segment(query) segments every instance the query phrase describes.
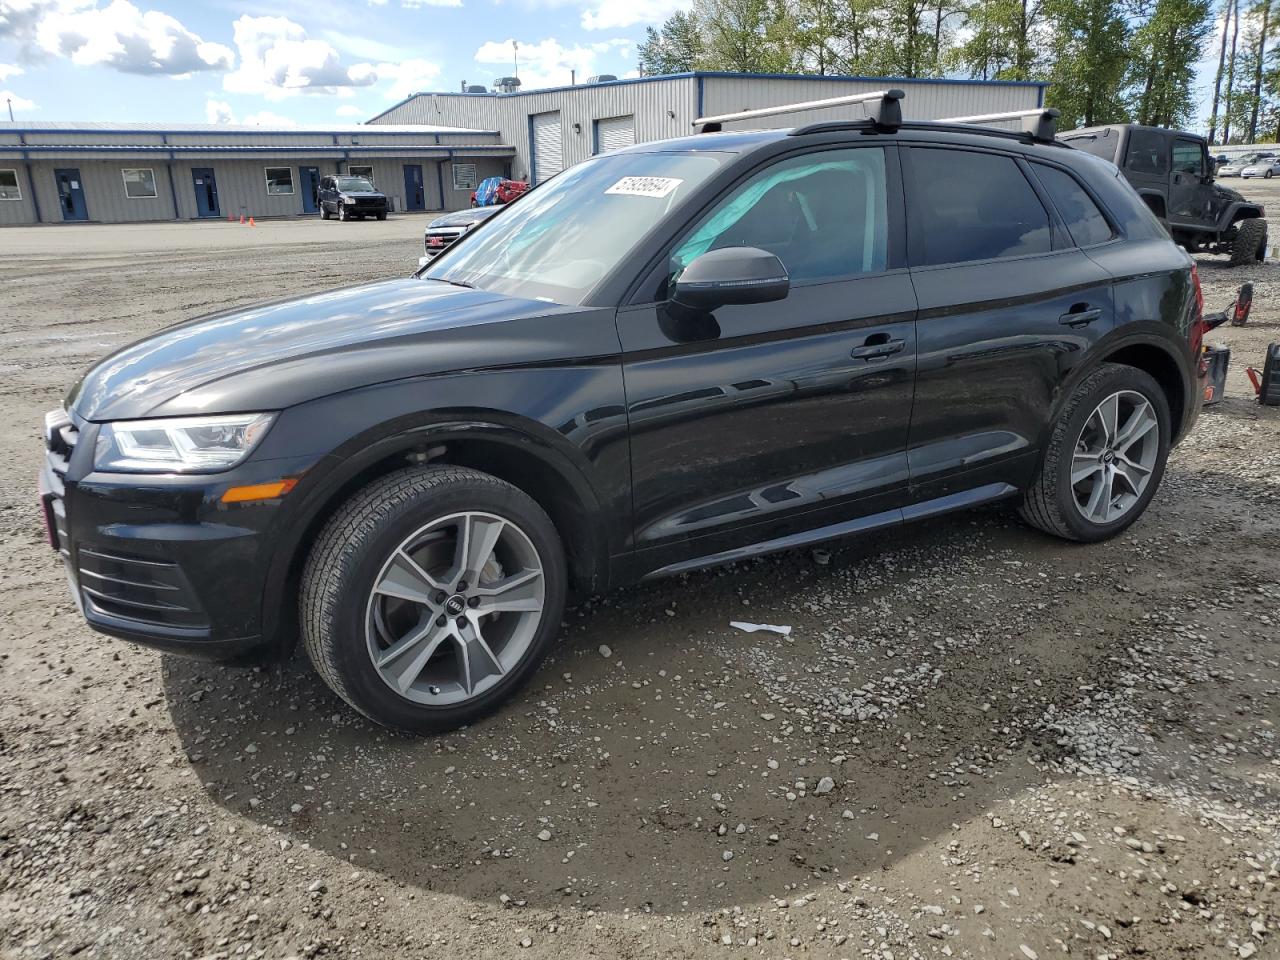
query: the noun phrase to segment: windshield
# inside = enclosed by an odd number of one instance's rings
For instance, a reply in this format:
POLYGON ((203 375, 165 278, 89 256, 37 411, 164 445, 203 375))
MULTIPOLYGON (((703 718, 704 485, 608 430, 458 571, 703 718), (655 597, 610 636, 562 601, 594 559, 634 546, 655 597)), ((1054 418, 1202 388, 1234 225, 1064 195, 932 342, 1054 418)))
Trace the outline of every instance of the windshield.
POLYGON ((370 180, 364 177, 354 176, 343 176, 336 178, 337 187, 340 191, 355 192, 376 192, 376 189, 370 180))
POLYGON ((727 160, 727 154, 631 153, 601 156, 572 167, 528 193, 480 231, 435 260, 420 276, 527 298, 539 298, 569 305, 580 305, 592 289, 636 247, 645 235, 680 205, 727 160))

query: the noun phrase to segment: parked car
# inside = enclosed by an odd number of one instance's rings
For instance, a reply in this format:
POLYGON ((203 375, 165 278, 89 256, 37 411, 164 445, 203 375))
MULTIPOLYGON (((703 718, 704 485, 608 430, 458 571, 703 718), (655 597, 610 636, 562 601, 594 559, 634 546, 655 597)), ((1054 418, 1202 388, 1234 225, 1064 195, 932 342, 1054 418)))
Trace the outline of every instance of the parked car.
POLYGON ((349 705, 377 722, 417 732, 449 729, 491 712, 530 678, 558 635, 566 602, 628 584, 940 515, 1008 499, 1032 527, 1072 541, 1114 538, 1142 515, 1160 484, 1169 450, 1195 423, 1203 390, 1201 290, 1195 268, 1112 164, 1014 131, 871 119, 745 133, 711 133, 607 153, 565 170, 417 274, 228 311, 155 333, 94 365, 46 421, 41 496, 49 531, 88 624, 109 635, 215 660, 288 649, 298 635, 318 673, 349 705))
POLYGON ((510 203, 529 190, 529 184, 524 181, 517 181, 500 177, 493 177, 483 180, 477 188, 471 195, 471 207, 484 207, 510 203))
POLYGON ((419 261, 419 267, 424 266, 447 249, 463 235, 501 210, 501 206, 491 206, 473 208, 446 214, 431 221, 424 230, 424 254, 419 261))
POLYGON ((1280 158, 1274 157, 1263 157, 1256 160, 1242 169, 1240 175, 1245 179, 1258 177, 1270 179, 1280 170, 1280 158))
POLYGON ((1175 240, 1188 251, 1228 255, 1233 266, 1262 261, 1267 247, 1267 223, 1262 205, 1246 200, 1241 194, 1215 183, 1206 140, 1198 135, 1164 128, 1120 124, 1074 130, 1059 135, 1060 141, 1113 162, 1118 167, 1175 240))
POLYGON ((379 191, 367 177, 347 175, 324 176, 320 181, 317 198, 321 219, 327 219, 335 215, 341 220, 374 216, 379 220, 386 220, 389 202, 385 194, 379 191))
POLYGON ((1216 177, 1239 177, 1244 169, 1266 158, 1275 156, 1271 153, 1260 153, 1247 154, 1233 159, 1228 159, 1217 166, 1216 177))

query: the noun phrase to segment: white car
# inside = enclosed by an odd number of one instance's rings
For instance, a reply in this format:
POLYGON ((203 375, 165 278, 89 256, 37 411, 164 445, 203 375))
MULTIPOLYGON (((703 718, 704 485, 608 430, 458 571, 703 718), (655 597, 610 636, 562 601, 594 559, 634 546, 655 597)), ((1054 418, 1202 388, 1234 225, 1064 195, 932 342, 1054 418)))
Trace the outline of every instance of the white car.
POLYGON ((1219 178, 1241 176, 1245 169, 1271 158, 1273 154, 1253 153, 1234 158, 1218 167, 1214 175, 1219 178))
POLYGON ((1241 172, 1241 178, 1249 178, 1262 177, 1268 179, 1280 171, 1280 157, 1260 158, 1257 162, 1243 168, 1241 172))

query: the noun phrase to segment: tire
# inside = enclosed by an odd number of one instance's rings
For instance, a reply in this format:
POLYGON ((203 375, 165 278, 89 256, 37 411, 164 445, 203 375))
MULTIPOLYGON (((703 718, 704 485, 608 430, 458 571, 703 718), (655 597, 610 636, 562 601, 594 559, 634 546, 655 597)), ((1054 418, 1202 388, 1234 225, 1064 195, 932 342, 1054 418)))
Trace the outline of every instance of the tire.
POLYGON ((322 202, 320 205, 320 216, 322 220, 329 220, 331 216, 328 210, 326 205, 322 202))
POLYGON ((1267 169, 1263 175, 1264 179, 1271 179, 1273 175, 1273 171, 1271 169, 1267 169))
POLYGON ((351 216, 346 208, 345 204, 338 204, 337 214, 339 221, 346 222, 350 220, 351 216))
MULTIPOLYGON (((1149 374, 1135 368, 1106 362, 1077 385, 1060 411, 1042 455, 1035 477, 1025 492, 1019 512, 1025 522, 1042 531, 1064 539, 1082 542, 1098 542, 1119 534, 1142 515, 1157 490, 1164 473, 1172 433, 1169 406, 1163 390, 1149 374), (1086 497, 1090 479, 1081 480, 1079 488, 1070 482, 1074 462, 1089 429, 1093 430, 1093 416, 1104 400, 1120 394, 1128 404, 1144 398, 1156 422, 1157 436, 1148 441, 1149 432, 1137 441, 1150 460, 1145 486, 1135 497, 1122 481, 1116 482, 1117 501, 1127 496, 1131 499, 1120 515, 1106 521, 1086 517, 1077 500, 1086 497)), ((1116 458, 1106 461, 1114 465, 1116 458)))
POLYGON ((1232 242, 1230 261, 1230 266, 1239 266, 1259 261, 1265 254, 1267 234, 1267 221, 1261 218, 1251 218, 1240 221, 1236 226, 1236 236, 1232 242))
POLYGON ((383 212, 376 215, 378 221, 387 221, 387 213, 383 212))
MULTIPOLYGON (((567 586, 566 562, 560 538, 550 518, 528 495, 502 480, 472 469, 444 465, 400 470, 366 486, 345 503, 327 523, 312 548, 300 580, 299 615, 303 645, 321 678, 346 702, 374 722, 414 733, 437 733, 475 722, 508 700, 532 675, 559 633, 567 586), (461 515, 491 526, 498 519, 499 538, 513 537, 525 552, 500 554, 506 541, 500 538, 483 569, 495 564, 486 584, 483 572, 474 584, 446 584, 456 595, 435 594, 431 609, 373 588, 400 580, 389 573, 406 551, 429 563, 413 538, 461 515), (486 587, 527 576, 540 563, 541 609, 471 617, 486 587), (374 661, 418 629, 432 631, 424 642, 381 671, 374 661), (388 636, 395 603, 409 625, 403 636, 388 636), (478 622, 489 635, 482 644, 464 643, 461 631, 480 630, 478 622), (421 651, 434 642, 436 652, 420 665, 414 665, 421 651), (405 686, 394 688, 390 673, 396 673, 405 686), (474 650, 476 668, 462 650, 474 650), (505 622, 509 629, 505 640, 500 636, 505 622), (507 574, 519 561, 520 571, 507 574)), ((457 573, 455 545, 436 539, 453 570, 441 573, 445 578, 457 573)), ((427 551, 431 550, 437 531, 427 533, 427 551)))

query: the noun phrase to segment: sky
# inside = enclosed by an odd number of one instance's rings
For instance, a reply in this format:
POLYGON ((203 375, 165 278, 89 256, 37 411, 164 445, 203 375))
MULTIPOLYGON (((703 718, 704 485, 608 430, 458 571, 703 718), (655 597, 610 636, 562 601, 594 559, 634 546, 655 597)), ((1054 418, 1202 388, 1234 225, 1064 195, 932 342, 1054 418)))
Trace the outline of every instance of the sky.
POLYGON ((275 126, 351 123, 366 120, 411 94, 423 90, 458 90, 462 82, 488 85, 515 72, 513 40, 518 42, 519 71, 525 89, 569 83, 573 69, 579 82, 595 74, 635 75, 636 46, 647 24, 659 23, 678 6, 670 0, 260 0, 250 3, 229 0, 0 0, 0 119, 6 119, 4 100, 10 100, 15 119, 39 120, 233 122, 275 126))
MULTIPOLYGON (((648 25, 658 25, 680 5, 680 0, 344 0, 185 0, 0 0, 0 121, 7 99, 17 120, 215 122, 283 126, 363 122, 418 90, 459 90, 461 82, 491 86, 495 79, 517 72, 513 41, 518 43, 518 73, 525 89, 568 84, 573 70, 579 82, 594 74, 635 75, 636 47, 648 25)), ((1206 43, 1196 83, 1203 123, 1216 59, 1214 44, 1206 43)))

